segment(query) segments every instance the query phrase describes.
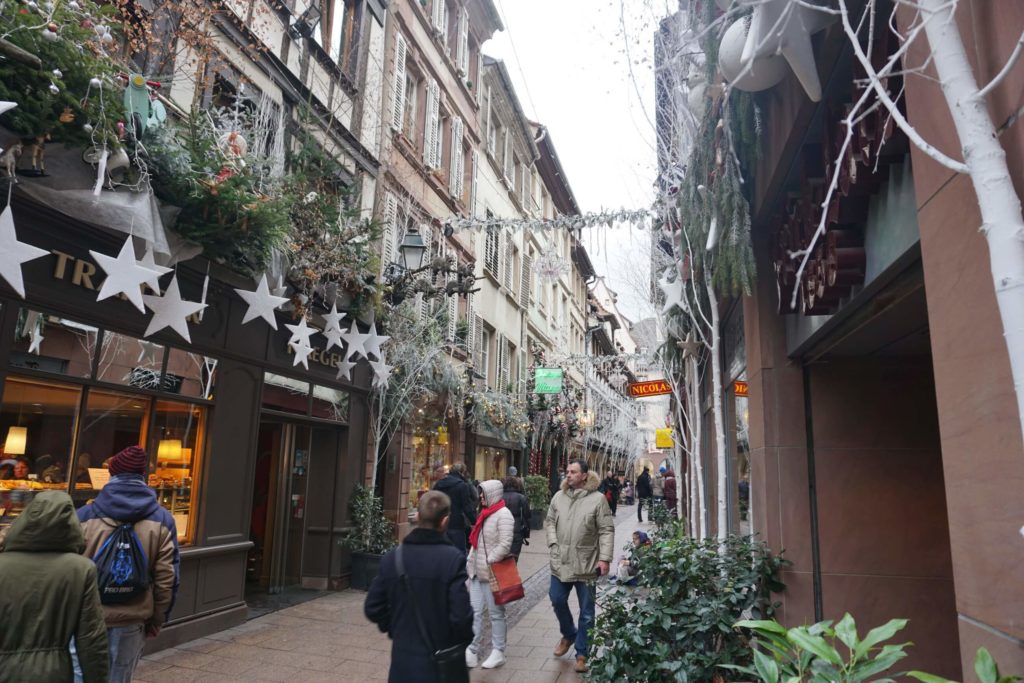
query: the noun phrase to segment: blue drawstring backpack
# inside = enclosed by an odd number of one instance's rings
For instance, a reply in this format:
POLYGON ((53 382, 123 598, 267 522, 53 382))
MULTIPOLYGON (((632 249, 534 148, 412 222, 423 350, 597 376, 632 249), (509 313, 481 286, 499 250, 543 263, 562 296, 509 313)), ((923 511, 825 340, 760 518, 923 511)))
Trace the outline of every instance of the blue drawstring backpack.
POLYGON ((97 569, 97 579, 102 604, 109 605, 123 604, 134 601, 148 591, 150 583, 147 558, 132 523, 120 523, 115 526, 111 534, 100 547, 93 559, 97 569))

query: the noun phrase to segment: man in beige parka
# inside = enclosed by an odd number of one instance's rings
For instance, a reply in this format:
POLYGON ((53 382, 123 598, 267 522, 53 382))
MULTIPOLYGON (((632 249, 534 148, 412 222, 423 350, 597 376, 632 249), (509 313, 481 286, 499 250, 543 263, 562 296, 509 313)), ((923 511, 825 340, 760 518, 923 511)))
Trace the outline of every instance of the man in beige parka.
POLYGON ((575 642, 576 663, 575 672, 587 672, 586 660, 588 653, 589 632, 595 621, 595 582, 598 577, 608 573, 614 550, 614 520, 604 495, 598 491, 600 479, 583 460, 573 460, 569 464, 561 489, 553 496, 546 518, 547 541, 551 557, 551 580, 549 594, 559 624, 562 637, 553 652, 556 657, 562 657, 575 642), (574 621, 568 605, 568 598, 574 587, 580 607, 578 626, 574 621))

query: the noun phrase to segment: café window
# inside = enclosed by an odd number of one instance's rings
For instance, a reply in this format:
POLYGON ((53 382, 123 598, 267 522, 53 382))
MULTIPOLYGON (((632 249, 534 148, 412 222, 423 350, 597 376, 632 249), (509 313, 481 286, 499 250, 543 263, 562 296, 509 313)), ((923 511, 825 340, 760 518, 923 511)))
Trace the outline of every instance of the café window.
POLYGON ((307 416, 337 422, 348 422, 349 394, 345 391, 267 372, 264 376, 262 396, 262 409, 272 411, 307 416))

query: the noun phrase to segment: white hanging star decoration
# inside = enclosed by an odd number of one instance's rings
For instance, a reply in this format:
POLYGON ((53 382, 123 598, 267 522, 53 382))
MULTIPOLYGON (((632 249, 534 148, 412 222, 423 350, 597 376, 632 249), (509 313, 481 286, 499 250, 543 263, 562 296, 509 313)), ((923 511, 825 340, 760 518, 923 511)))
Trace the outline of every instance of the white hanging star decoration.
POLYGON ((369 359, 367 354, 366 345, 369 335, 360 333, 358 330, 357 324, 353 321, 348 331, 341 335, 346 344, 346 350, 344 356, 345 361, 351 360, 356 354, 360 354, 369 359))
POLYGON ((298 353, 297 346, 312 347, 311 338, 318 330, 307 326, 305 317, 297 325, 285 324, 286 328, 292 332, 291 336, 288 341, 289 346, 298 353))
POLYGON ((326 322, 324 333, 327 339, 326 351, 330 351, 335 346, 342 350, 343 332, 340 323, 346 317, 346 313, 338 312, 335 301, 330 312, 323 315, 323 317, 326 322))
POLYGON ((39 330, 34 329, 29 332, 30 342, 27 353, 39 355, 41 354, 41 344, 44 339, 44 337, 39 330))
POLYGON ((25 298, 25 291, 21 268, 23 263, 48 255, 48 251, 17 241, 12 211, 9 204, 0 214, 0 275, 18 294, 21 298, 25 298))
POLYGON ((179 334, 186 342, 191 343, 188 327, 188 317, 203 310, 208 304, 183 300, 180 293, 177 275, 174 274, 163 296, 147 295, 143 296, 145 304, 154 314, 143 336, 148 337, 160 330, 169 327, 179 334))
POLYGON ((336 378, 339 380, 344 379, 351 382, 351 375, 352 370, 357 364, 343 359, 338 362, 337 367, 338 370, 336 378))
POLYGON ((304 368, 308 370, 308 358, 314 348, 309 344, 300 340, 290 344, 290 347, 294 352, 293 366, 297 366, 301 362, 304 368))
POLYGON ((749 30, 741 58, 744 65, 752 60, 780 53, 787 62, 811 100, 817 102, 821 100, 822 92, 810 37, 833 21, 834 17, 827 13, 789 0, 763 0, 754 6, 749 30))
POLYGON ((150 242, 147 247, 142 259, 138 263, 142 266, 154 271, 159 275, 145 282, 155 294, 159 294, 160 290, 159 277, 166 273, 171 272, 172 268, 156 265, 152 244, 150 242))
POLYGON ((97 297, 98 301, 123 293, 140 312, 146 312, 141 286, 159 278, 159 272, 139 264, 136 260, 131 236, 128 236, 117 257, 112 257, 97 251, 90 250, 90 254, 96 259, 97 263, 104 271, 106 275, 97 297))
POLYGON ((671 269, 667 269, 659 280, 658 285, 665 296, 665 301, 662 311, 663 314, 667 314, 675 307, 683 308, 684 290, 684 283, 682 278, 678 277, 672 283, 668 279, 668 275, 671 269))
POLYGON ((387 384, 392 370, 392 366, 387 365, 383 357, 380 361, 368 361, 374 372, 373 383, 373 387, 378 388, 384 388, 387 384))
POLYGON ((366 340, 362 346, 368 359, 371 354, 382 361, 383 357, 382 346, 392 339, 388 336, 378 335, 375 321, 366 335, 366 340))
POLYGON ((270 292, 265 273, 261 277, 256 289, 252 291, 235 288, 236 293, 248 304, 248 309, 242 320, 242 325, 260 317, 274 330, 278 330, 277 321, 273 311, 289 301, 286 297, 276 296, 270 292))

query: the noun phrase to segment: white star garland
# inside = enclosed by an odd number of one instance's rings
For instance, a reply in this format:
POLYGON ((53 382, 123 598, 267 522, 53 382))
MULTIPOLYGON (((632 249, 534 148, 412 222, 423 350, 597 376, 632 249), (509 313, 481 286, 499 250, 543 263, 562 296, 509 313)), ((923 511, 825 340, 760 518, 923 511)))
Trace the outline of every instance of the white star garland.
POLYGON ((236 293, 248 304, 248 309, 242 320, 243 325, 257 318, 261 318, 274 330, 278 329, 277 322, 274 311, 289 301, 287 297, 274 296, 270 291, 265 272, 261 277, 256 289, 252 291, 235 288, 236 293))
POLYGON ((48 255, 48 251, 17 241, 12 211, 9 203, 0 214, 0 275, 18 294, 21 298, 25 298, 25 290, 21 267, 23 263, 48 255))
POLYGON ((183 300, 180 293, 177 274, 171 280, 163 296, 146 295, 143 297, 146 307, 153 311, 153 316, 143 336, 148 337, 156 332, 169 327, 179 334, 186 342, 191 343, 188 325, 188 317, 205 309, 208 304, 183 300))
POLYGON ((139 311, 144 313, 146 304, 141 290, 142 285, 157 281, 161 273, 150 268, 140 265, 136 259, 131 235, 129 235, 115 258, 93 250, 89 252, 106 274, 96 301, 101 301, 117 294, 124 294, 139 311))
POLYGON ((646 209, 636 210, 619 209, 619 210, 594 212, 576 215, 568 215, 558 216, 552 219, 522 218, 500 218, 478 219, 456 216, 449 217, 446 223, 456 231, 472 230, 477 231, 501 230, 507 228, 514 230, 524 229, 533 231, 556 230, 578 230, 586 228, 613 227, 617 224, 626 223, 636 227, 644 228, 657 214, 646 209))
POLYGON ((344 355, 344 360, 348 361, 353 359, 357 353, 368 359, 369 359, 366 346, 369 335, 360 333, 358 330, 357 324, 353 321, 348 331, 344 332, 342 336, 346 344, 346 349, 344 355))
POLYGON ((379 359, 383 360, 383 355, 382 346, 388 342, 391 338, 387 336, 378 335, 375 321, 366 335, 367 338, 363 345, 364 351, 367 358, 372 355, 379 359))
POLYGON ((373 382, 373 387, 382 389, 386 387, 393 367, 388 365, 382 357, 379 361, 368 361, 374 373, 373 382))
POLYGON ((160 290, 159 279, 161 275, 171 272, 172 268, 156 265, 155 258, 152 244, 148 243, 142 259, 138 263, 140 265, 156 272, 157 276, 145 282, 155 294, 159 294, 160 290))
POLYGON ((554 252, 547 252, 535 259, 532 264, 533 270, 543 281, 550 283, 558 281, 569 269, 568 263, 554 252))
POLYGON ((332 306, 332 310, 322 316, 326 322, 324 333, 327 339, 326 351, 330 351, 335 346, 342 350, 343 332, 340 322, 346 317, 345 313, 338 312, 336 306, 336 301, 332 306))
POLYGON ((683 308, 683 301, 685 297, 684 290, 684 283, 681 277, 677 277, 675 281, 671 282, 667 278, 672 269, 668 269, 658 281, 658 285, 665 296, 665 303, 662 310, 663 314, 670 312, 675 307, 683 308))
POLYGON ((353 368, 356 367, 356 363, 342 359, 337 364, 337 368, 338 370, 336 378, 339 380, 344 379, 351 382, 352 381, 351 374, 353 368))

